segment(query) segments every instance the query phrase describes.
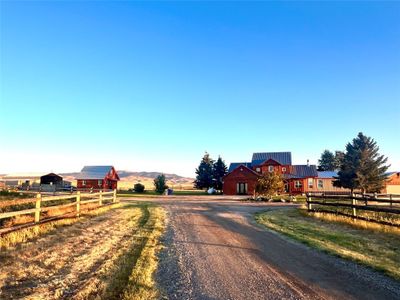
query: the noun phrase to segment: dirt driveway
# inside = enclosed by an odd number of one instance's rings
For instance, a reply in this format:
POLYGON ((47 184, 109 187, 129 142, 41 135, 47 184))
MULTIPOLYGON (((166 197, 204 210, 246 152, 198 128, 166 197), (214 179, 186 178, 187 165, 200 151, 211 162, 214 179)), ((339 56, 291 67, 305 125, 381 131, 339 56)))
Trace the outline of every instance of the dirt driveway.
POLYGON ((169 223, 164 242, 167 246, 161 254, 161 264, 157 275, 159 284, 166 298, 173 299, 346 299, 400 299, 400 283, 367 268, 314 250, 261 228, 252 221, 252 214, 268 207, 282 207, 286 204, 267 204, 249 203, 205 197, 191 198, 169 198, 169 200, 151 200, 162 204, 169 214, 169 223))

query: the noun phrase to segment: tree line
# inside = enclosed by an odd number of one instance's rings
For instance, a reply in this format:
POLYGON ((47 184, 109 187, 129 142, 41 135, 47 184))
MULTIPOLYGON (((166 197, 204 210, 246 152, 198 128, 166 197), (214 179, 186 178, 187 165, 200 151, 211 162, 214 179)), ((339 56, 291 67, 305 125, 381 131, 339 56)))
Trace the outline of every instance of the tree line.
POLYGON ((194 183, 195 188, 200 189, 206 189, 213 188, 217 191, 222 192, 223 184, 223 178, 228 172, 227 166, 220 156, 215 162, 206 151, 198 167, 195 172, 196 176, 194 183))
POLYGON ((330 150, 324 150, 318 162, 318 171, 337 171, 337 175, 333 183, 336 187, 348 188, 352 191, 359 190, 363 193, 366 192, 378 192, 384 187, 386 179, 386 172, 391 165, 386 165, 388 158, 383 155, 379 154, 379 148, 376 142, 373 138, 366 136, 361 131, 352 141, 347 144, 344 151, 336 151, 334 155, 330 150))

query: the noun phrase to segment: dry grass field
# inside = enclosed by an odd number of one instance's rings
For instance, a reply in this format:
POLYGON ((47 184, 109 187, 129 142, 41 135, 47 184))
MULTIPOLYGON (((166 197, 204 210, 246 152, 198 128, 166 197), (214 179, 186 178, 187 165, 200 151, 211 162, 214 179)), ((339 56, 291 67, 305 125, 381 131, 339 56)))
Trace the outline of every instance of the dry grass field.
POLYGON ((338 256, 356 261, 382 271, 387 274, 400 280, 400 229, 396 227, 378 224, 361 220, 354 220, 348 217, 338 216, 330 214, 318 213, 308 213, 303 209, 292 208, 288 209, 280 209, 267 211, 256 215, 256 221, 266 227, 313 247, 338 256))
POLYGON ((158 241, 164 227, 164 211, 159 207, 142 203, 121 205, 116 208, 107 210, 103 213, 87 218, 82 218, 67 226, 48 228, 37 235, 28 236, 23 243, 4 243, 0 256, 0 299, 106 299, 153 299, 157 297, 158 293, 153 280, 153 273, 157 267, 156 253, 160 247, 158 241))

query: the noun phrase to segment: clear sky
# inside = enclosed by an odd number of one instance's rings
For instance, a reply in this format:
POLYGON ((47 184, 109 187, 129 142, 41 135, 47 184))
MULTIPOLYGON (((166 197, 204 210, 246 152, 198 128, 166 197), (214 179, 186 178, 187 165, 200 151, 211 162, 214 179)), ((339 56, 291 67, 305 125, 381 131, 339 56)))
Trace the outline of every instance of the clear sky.
POLYGON ((1 1, 0 132, 0 173, 28 171, 78 171, 86 164, 114 164, 117 169, 159 171, 191 176, 206 149, 215 159, 220 154, 226 162, 250 160, 253 151, 292 151, 294 163, 316 162, 323 149, 340 150, 360 131, 374 138, 392 165, 391 170, 400 170, 400 2, 187 2, 73 1, 1 1))

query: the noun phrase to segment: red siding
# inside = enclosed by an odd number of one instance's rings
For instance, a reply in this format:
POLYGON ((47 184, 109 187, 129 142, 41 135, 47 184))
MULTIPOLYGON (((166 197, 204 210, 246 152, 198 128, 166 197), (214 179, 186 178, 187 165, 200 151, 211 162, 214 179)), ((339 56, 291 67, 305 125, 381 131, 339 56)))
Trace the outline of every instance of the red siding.
POLYGON ((117 173, 114 168, 111 168, 111 169, 104 178, 94 179, 87 179, 89 180, 82 179, 78 179, 77 182, 77 188, 80 189, 92 189, 96 190, 105 189, 117 189, 117 182, 119 179, 119 177, 117 173), (85 182, 85 184, 82 183, 85 182))
POLYGON ((251 195, 254 194, 255 187, 258 177, 259 176, 246 167, 240 166, 224 177, 223 188, 223 193, 226 195, 237 195, 237 183, 247 183, 247 194, 251 195))

